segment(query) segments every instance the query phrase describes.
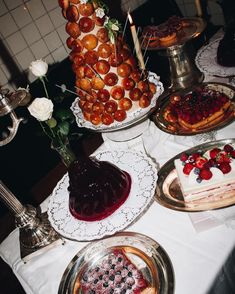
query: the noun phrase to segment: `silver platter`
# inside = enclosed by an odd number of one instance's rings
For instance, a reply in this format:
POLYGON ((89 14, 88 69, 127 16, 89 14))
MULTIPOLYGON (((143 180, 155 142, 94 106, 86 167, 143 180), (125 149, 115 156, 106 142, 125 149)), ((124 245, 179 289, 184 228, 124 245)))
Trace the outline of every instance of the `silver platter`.
MULTIPOLYGON (((174 160, 180 157, 181 153, 173 158, 166 162, 164 166, 159 170, 158 175, 157 186, 155 198, 158 203, 166 207, 174 210, 192 212, 203 211, 217 209, 227 207, 235 204, 235 192, 232 197, 221 199, 216 200, 218 201, 199 202, 201 201, 184 202, 183 196, 180 187, 178 179, 174 165, 174 160)), ((219 148, 227 144, 235 144, 235 139, 226 139, 202 144, 192 148, 185 151, 188 155, 200 150, 204 152, 215 147, 219 148)))
POLYGON ((235 87, 223 83, 213 82, 207 82, 200 85, 196 85, 190 88, 178 91, 170 94, 166 96, 160 96, 157 102, 156 109, 155 113, 152 115, 152 119, 158 128, 165 132, 175 135, 188 136, 209 132, 223 128, 233 122, 235 118, 235 87), (231 101, 231 105, 224 115, 218 120, 214 120, 216 121, 210 125, 205 125, 204 127, 195 129, 187 129, 180 126, 177 122, 173 123, 168 122, 164 117, 164 113, 166 109, 170 102, 170 97, 173 95, 185 95, 193 91, 193 90, 199 86, 205 86, 209 88, 219 92, 227 95, 231 101))
POLYGON ((141 271, 144 277, 148 282, 150 287, 154 287, 156 294, 172 294, 174 291, 174 271, 170 260, 164 249, 154 240, 144 235, 131 232, 123 232, 97 242, 92 242, 76 254, 67 267, 61 280, 58 293, 61 294, 76 294, 83 293, 80 288, 80 277, 82 273, 90 268, 100 264, 104 258, 114 250, 119 249, 123 250, 128 259, 141 271))

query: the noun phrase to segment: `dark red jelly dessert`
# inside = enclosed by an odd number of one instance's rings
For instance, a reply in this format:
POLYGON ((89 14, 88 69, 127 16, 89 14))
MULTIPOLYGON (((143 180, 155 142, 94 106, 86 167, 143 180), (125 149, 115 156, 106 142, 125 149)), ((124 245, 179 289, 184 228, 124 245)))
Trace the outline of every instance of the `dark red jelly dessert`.
POLYGON ((115 250, 107 256, 98 264, 84 272, 81 277, 80 281, 82 293, 87 294, 93 293, 97 294, 112 293, 126 293, 139 294, 148 287, 148 283, 143 276, 142 272, 136 268, 136 266, 130 261, 122 250, 115 250))
POLYGON ((71 164, 68 171, 69 177, 69 185, 68 189, 69 193, 69 208, 72 215, 79 220, 90 221, 95 221, 103 219, 111 214, 124 203, 130 193, 131 183, 131 177, 127 172, 123 171, 116 166, 106 161, 100 161, 94 158, 87 158, 79 158, 71 164))

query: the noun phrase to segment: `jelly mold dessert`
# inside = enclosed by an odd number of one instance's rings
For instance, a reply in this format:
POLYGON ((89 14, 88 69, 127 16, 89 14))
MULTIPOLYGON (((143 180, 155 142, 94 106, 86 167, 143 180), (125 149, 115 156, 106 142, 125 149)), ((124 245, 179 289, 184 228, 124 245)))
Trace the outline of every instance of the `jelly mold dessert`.
POLYGON ((100 161, 94 158, 86 157, 84 158, 80 158, 74 161, 70 166, 68 171, 69 179, 69 185, 68 189, 69 193, 69 209, 72 215, 79 220, 90 221, 95 221, 100 220, 112 214, 116 210, 125 202, 129 195, 131 187, 131 176, 125 171, 123 171, 116 166, 106 161, 100 161))

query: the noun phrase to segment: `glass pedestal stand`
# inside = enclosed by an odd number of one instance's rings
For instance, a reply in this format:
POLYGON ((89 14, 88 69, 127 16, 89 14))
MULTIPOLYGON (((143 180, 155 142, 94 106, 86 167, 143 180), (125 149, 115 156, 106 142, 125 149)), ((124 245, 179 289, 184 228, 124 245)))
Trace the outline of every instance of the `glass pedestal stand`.
POLYGON ((185 89, 190 87, 193 85, 201 83, 204 78, 204 74, 199 71, 194 62, 190 57, 187 51, 186 44, 187 43, 173 46, 166 48, 166 53, 168 57, 169 61, 170 71, 170 84, 169 91, 172 92, 176 91, 180 89, 185 89))
POLYGON ((15 216, 15 223, 19 230, 20 252, 21 258, 26 262, 30 255, 35 255, 39 253, 39 249, 42 249, 56 241, 60 241, 63 242, 61 238, 50 225, 47 215, 47 213, 43 213, 32 206, 23 206, 20 202, 4 184, 0 180, 0 195, 1 199, 4 203, 15 216))

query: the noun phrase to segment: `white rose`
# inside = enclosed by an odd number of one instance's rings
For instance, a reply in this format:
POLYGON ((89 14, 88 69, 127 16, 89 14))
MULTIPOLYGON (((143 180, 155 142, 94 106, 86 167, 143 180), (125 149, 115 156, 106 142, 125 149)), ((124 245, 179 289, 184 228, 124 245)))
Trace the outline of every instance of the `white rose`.
POLYGON ((48 68, 48 64, 42 60, 38 60, 31 62, 30 66, 29 67, 29 68, 33 74, 34 75, 37 77, 41 77, 46 75, 48 68))
POLYGON ((97 8, 95 11, 97 17, 102 18, 103 18, 103 17, 105 14, 104 9, 101 8, 97 8))
POLYGON ((28 107, 28 109, 31 115, 34 117, 39 121, 45 121, 51 118, 52 117, 53 109, 54 106, 51 100, 47 98, 43 97, 41 98, 36 98, 28 107))

